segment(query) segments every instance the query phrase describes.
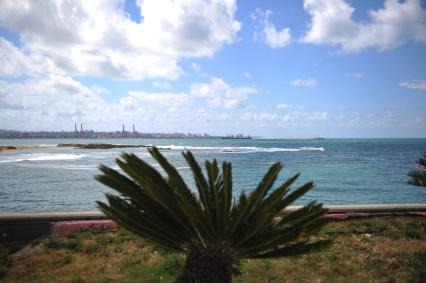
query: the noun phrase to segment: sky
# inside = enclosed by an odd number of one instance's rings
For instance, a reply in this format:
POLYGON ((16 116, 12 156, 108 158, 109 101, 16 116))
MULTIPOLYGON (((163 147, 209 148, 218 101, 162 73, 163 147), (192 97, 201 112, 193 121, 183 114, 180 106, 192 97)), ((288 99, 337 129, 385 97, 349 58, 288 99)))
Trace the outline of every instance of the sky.
POLYGON ((123 123, 129 131, 134 123, 138 132, 186 132, 220 135, 241 133, 265 137, 323 137, 327 138, 426 137, 426 0, 383 0, 361 1, 339 0, 272 1, 196 0, 90 0, 21 0, 17 1, 0 1, 0 129, 73 131, 75 122, 95 131, 120 131, 123 123))

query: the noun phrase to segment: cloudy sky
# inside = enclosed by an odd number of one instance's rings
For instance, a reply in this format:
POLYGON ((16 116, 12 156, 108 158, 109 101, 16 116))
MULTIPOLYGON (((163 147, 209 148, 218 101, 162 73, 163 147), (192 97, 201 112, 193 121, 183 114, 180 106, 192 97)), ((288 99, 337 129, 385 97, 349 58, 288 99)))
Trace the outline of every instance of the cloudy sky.
POLYGON ((310 136, 335 137, 426 137, 426 0, 385 0, 363 1, 335 0, 276 1, 190 0, 120 0, 112 1, 21 0, 17 1, 0 1, 0 129, 35 130, 73 130, 74 123, 83 123, 85 128, 96 130, 120 130, 123 123, 130 129, 132 124, 141 132, 184 132, 217 134, 240 133, 269 137, 310 136))

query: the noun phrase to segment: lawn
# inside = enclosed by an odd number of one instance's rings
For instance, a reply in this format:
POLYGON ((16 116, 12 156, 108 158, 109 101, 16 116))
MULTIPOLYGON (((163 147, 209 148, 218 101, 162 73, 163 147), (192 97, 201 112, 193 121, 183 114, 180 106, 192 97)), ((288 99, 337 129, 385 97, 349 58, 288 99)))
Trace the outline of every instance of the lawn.
MULTIPOLYGON (((273 260, 243 260, 238 267, 242 275, 235 277, 235 282, 406 282, 426 282, 426 218, 418 217, 382 217, 329 223, 317 236, 334 238, 333 244, 323 251, 307 255, 273 260)), ((143 239, 138 238, 123 230, 112 232, 104 230, 87 230, 61 237, 53 236, 34 243, 13 254, 7 255, 6 250, 2 249, 1 260, 3 264, 0 268, 0 282, 172 282, 179 273, 184 261, 184 256, 161 250, 143 239)))

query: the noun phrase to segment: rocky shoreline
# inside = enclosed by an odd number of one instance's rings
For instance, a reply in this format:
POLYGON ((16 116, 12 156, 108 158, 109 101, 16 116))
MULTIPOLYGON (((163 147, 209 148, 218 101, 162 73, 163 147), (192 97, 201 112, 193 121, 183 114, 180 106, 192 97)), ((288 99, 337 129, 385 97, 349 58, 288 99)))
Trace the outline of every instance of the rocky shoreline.
MULTIPOLYGON (((124 148, 148 148, 153 146, 143 145, 133 145, 111 144, 98 143, 86 144, 80 144, 76 143, 78 144, 57 144, 57 147, 70 147, 78 149, 103 149, 124 148)), ((22 146, 0 145, 0 151, 7 150, 18 150, 29 149, 40 148, 44 146, 22 146)))
POLYGON ((95 143, 91 144, 58 144, 57 147, 71 147, 81 149, 103 149, 122 148, 135 148, 146 147, 150 147, 152 146, 142 145, 130 145, 112 144, 95 143))
POLYGON ((36 146, 14 146, 0 145, 0 151, 7 150, 14 150, 31 149, 36 148, 36 146))

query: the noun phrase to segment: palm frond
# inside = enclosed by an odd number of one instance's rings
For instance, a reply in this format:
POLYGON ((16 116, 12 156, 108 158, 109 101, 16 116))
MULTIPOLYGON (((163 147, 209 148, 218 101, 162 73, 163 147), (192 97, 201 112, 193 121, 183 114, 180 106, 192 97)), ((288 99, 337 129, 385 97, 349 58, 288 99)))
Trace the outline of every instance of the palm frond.
POLYGON ((282 210, 313 188, 313 182, 308 182, 292 192, 290 186, 299 178, 298 173, 273 190, 273 186, 283 166, 280 162, 271 166, 256 188, 247 194, 242 190, 238 199, 233 199, 232 164, 225 161, 220 168, 216 160, 205 162, 205 172, 190 151, 182 153, 191 170, 195 181, 196 190, 192 191, 177 170, 156 147, 147 150, 165 171, 165 177, 151 165, 132 154, 123 154, 116 162, 126 175, 102 165, 100 167, 101 174, 95 177, 98 181, 116 191, 118 195, 106 194, 107 202, 98 202, 98 207, 107 215, 117 221, 119 225, 168 249, 187 253, 194 250, 218 251, 237 260, 243 258, 269 258, 300 254, 306 252, 319 249, 327 245, 328 241, 307 242, 305 238, 326 224, 327 220, 321 217, 327 210, 320 204, 312 202, 291 213, 282 214, 282 210), (278 215, 282 215, 281 219, 277 220, 278 215))
POLYGON ((303 242, 292 244, 285 247, 261 254, 250 256, 247 258, 255 259, 274 258, 300 255, 305 253, 310 252, 316 251, 322 249, 331 244, 332 240, 320 240, 318 241, 309 243, 303 242))

